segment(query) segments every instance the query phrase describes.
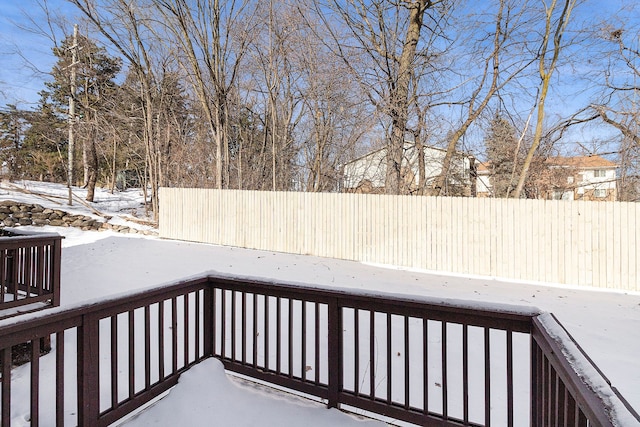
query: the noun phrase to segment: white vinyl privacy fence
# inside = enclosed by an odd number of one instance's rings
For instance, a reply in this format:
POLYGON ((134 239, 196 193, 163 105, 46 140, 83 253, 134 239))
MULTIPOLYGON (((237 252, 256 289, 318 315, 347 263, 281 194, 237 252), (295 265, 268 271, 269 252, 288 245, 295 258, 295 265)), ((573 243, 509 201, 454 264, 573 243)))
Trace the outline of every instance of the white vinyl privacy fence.
POLYGON ((264 250, 329 257, 455 273, 626 290, 640 291, 639 249, 640 235, 637 220, 640 215, 640 203, 423 197, 378 195, 163 188, 160 194, 160 236, 169 238, 264 250))

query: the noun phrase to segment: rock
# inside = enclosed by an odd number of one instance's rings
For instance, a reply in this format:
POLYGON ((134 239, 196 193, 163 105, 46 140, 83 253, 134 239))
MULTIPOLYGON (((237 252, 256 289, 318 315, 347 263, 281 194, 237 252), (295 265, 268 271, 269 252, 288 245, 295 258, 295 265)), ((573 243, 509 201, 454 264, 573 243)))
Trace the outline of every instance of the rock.
POLYGON ((6 227, 12 227, 16 225, 17 221, 11 217, 8 217, 4 219, 3 222, 6 227))
POLYGON ((51 224, 49 223, 51 222, 47 219, 32 219, 32 220, 33 225, 42 226, 51 224))
POLYGON ((49 215, 45 214, 42 212, 35 212, 35 214, 32 210, 31 217, 31 218, 35 220, 36 219, 41 220, 45 219, 49 219, 49 215))
POLYGON ((62 226, 66 225, 64 221, 61 219, 53 219, 49 221, 49 225, 54 226, 62 226))
POLYGON ((32 225, 33 221, 32 222, 31 218, 20 218, 19 220, 19 224, 24 226, 27 225, 32 225))

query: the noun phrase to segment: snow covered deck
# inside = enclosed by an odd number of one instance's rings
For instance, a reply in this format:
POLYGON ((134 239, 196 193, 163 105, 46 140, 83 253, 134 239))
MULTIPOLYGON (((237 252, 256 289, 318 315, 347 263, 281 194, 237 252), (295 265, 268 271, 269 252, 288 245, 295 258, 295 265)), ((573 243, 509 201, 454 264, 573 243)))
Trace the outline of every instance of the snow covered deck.
MULTIPOLYGON (((116 293, 138 289, 214 269, 220 274, 246 275, 279 281, 304 281, 303 285, 326 287, 372 294, 383 292, 420 299, 457 299, 486 306, 490 303, 518 304, 554 312, 609 379, 635 407, 639 400, 638 391, 638 322, 640 318, 640 295, 584 291, 575 289, 542 287, 534 285, 506 283, 489 280, 444 276, 372 267, 357 263, 326 259, 157 240, 110 237, 87 245, 73 246, 66 249, 62 272, 63 282, 76 284, 64 289, 62 297, 63 305, 79 303, 87 300, 102 301, 116 293)), ((17 414, 29 414, 28 399, 17 399, 20 403, 11 411, 17 414)), ((171 393, 167 399, 178 399, 179 393, 171 393)))

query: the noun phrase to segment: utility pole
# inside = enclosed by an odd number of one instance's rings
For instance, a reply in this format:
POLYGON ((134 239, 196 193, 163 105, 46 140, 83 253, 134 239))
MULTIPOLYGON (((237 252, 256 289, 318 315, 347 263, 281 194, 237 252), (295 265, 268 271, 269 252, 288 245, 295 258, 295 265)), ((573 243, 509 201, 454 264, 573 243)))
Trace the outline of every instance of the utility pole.
POLYGON ((78 28, 77 24, 74 25, 73 42, 71 49, 72 55, 72 59, 70 67, 70 88, 69 103, 68 120, 69 124, 68 135, 68 171, 67 175, 68 181, 68 206, 72 205, 73 166, 74 162, 74 127, 76 120, 75 108, 76 86, 76 71, 78 46, 77 42, 78 28))

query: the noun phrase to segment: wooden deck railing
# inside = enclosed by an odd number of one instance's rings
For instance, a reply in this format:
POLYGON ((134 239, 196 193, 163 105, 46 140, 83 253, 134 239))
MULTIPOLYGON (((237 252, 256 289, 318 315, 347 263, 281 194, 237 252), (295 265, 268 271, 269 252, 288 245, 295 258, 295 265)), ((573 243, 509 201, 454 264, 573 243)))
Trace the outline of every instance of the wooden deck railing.
POLYGON ((0 318, 47 306, 59 306, 60 300, 61 236, 53 233, 27 233, 5 228, 0 236, 0 318), (15 309, 20 306, 20 310, 15 309))
POLYGON ((333 407, 388 417, 420 425, 477 426, 613 426, 609 407, 585 383, 564 358, 561 347, 538 319, 539 312, 522 308, 449 302, 313 288, 251 280, 207 276, 103 301, 70 308, 58 308, 30 315, 28 320, 17 322, 13 319, 0 321, 1 399, 0 426, 10 426, 13 418, 30 414, 31 426, 38 426, 44 418, 48 424, 106 426, 138 408, 176 384, 180 373, 207 357, 219 358, 228 370, 314 397, 333 407), (32 342, 30 366, 16 369, 30 369, 30 381, 11 381, 11 347, 26 341, 32 342), (44 365, 55 370, 55 384, 44 399, 41 378, 44 365), (38 349, 39 338, 53 333, 55 352, 42 357, 38 349), (31 393, 30 407, 21 407, 12 396, 31 393), (75 366, 75 373, 64 366, 75 366))

